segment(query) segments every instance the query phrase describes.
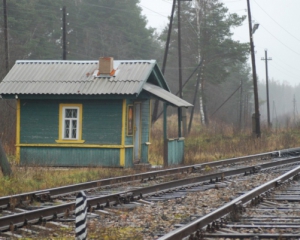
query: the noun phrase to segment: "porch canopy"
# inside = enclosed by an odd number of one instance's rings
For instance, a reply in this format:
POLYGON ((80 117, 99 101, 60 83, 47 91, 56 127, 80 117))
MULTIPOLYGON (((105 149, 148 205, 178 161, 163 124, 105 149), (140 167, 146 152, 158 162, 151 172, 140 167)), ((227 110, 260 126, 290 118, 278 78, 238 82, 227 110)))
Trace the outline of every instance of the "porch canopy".
POLYGON ((165 101, 172 105, 176 107, 189 107, 193 106, 193 105, 184 100, 169 92, 155 85, 149 83, 145 83, 143 87, 143 89, 159 98, 160 100, 165 101))
POLYGON ((193 106, 193 105, 171 93, 155 85, 148 83, 144 83, 143 89, 166 103, 164 105, 163 115, 164 113, 163 120, 164 144, 164 167, 175 164, 176 165, 184 162, 184 138, 181 137, 181 123, 182 119, 181 108, 184 107, 189 107, 193 106), (167 106, 168 104, 178 108, 178 139, 168 139, 167 132, 167 106))

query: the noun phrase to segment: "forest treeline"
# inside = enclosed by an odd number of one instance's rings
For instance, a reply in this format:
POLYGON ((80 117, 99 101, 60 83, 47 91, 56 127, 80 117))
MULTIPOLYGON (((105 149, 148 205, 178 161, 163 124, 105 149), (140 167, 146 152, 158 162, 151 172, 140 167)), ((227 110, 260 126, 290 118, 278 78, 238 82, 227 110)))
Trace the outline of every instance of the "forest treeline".
MULTIPOLYGON (((151 28, 147 28, 147 19, 142 14, 142 10, 139 4, 139 0, 54 0, 32 0, 28 1, 10 0, 7 4, 9 55, 9 67, 11 68, 16 60, 62 60, 62 7, 66 5, 67 17, 67 60, 95 60, 102 56, 111 56, 118 60, 141 59, 155 59, 161 68, 167 35, 168 25, 160 34, 151 28)), ((195 113, 201 113, 203 124, 209 124, 210 120, 219 121, 244 127, 251 126, 251 114, 253 110, 253 93, 251 72, 247 62, 249 55, 249 44, 236 41, 232 38, 234 28, 238 27, 246 20, 246 16, 232 15, 220 0, 198 0, 193 2, 181 1, 182 72, 184 85, 183 92, 183 98, 195 104, 195 113), (201 59, 203 64, 197 69, 201 59)), ((178 77, 178 15, 175 11, 168 58, 165 75, 167 81, 173 93, 177 93, 179 88, 178 77)), ((5 140, 14 135, 14 116, 15 106, 13 102, 0 100, 0 136, 5 140)), ((6 76, 4 48, 3 6, 1 4, 0 25, 0 81, 6 76)))
MULTIPOLYGON (((280 82, 273 79, 269 80, 269 101, 270 121, 274 127, 280 127, 299 126, 299 110, 300 104, 299 100, 300 85, 292 86, 288 83, 284 82, 280 82)), ((258 89, 259 89, 261 118, 263 122, 267 122, 267 109, 266 86, 266 82, 259 82, 258 89)))

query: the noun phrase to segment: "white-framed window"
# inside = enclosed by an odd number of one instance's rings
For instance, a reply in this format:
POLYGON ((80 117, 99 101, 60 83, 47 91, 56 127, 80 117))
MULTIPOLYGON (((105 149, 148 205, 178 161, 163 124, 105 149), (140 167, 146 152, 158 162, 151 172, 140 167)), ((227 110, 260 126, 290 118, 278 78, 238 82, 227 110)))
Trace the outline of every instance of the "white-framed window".
POLYGON ((73 140, 77 140, 78 138, 79 115, 79 108, 77 107, 63 107, 63 139, 73 140))
POLYGON ((61 103, 63 104, 59 104, 59 130, 58 134, 59 136, 58 140, 54 140, 58 143, 84 143, 85 141, 86 140, 82 140, 82 115, 83 111, 82 104, 69 104, 61 103))

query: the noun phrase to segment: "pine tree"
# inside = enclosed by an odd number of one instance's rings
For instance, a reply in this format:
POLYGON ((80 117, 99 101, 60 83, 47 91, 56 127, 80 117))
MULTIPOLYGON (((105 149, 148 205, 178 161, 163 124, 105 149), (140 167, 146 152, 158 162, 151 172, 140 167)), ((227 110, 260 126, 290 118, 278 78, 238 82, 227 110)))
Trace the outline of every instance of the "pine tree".
MULTIPOLYGON (((230 75, 230 69, 236 64, 241 63, 245 63, 248 55, 248 44, 241 43, 232 39, 232 29, 241 25, 245 18, 245 16, 240 17, 236 14, 232 14, 228 13, 228 9, 218 0, 198 0, 193 3, 186 3, 182 2, 182 7, 181 18, 182 22, 183 62, 183 72, 184 78, 187 78, 194 69, 202 58, 204 61, 198 74, 201 74, 201 79, 199 99, 202 104, 201 109, 203 116, 204 123, 208 123, 208 113, 207 104, 212 97, 208 95, 206 88, 206 84, 218 84, 227 80, 230 75)), ((174 83, 177 81, 176 71, 177 45, 177 14, 174 21, 174 28, 172 34, 172 40, 170 44, 170 54, 169 60, 166 77, 172 82, 172 86, 178 86, 174 83)), ((184 96, 188 96, 194 92, 196 76, 184 91, 184 96)), ((163 32, 160 39, 165 39, 167 28, 163 32)), ((177 91, 177 88, 172 90, 177 91)))

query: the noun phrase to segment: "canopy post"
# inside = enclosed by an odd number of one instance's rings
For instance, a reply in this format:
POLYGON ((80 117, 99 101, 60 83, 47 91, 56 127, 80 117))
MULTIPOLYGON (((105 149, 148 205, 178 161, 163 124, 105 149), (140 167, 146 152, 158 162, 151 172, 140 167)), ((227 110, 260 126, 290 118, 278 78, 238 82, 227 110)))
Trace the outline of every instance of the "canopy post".
POLYGON ((164 102, 163 107, 163 130, 164 146, 164 167, 168 167, 168 147, 167 130, 167 104, 168 103, 164 102))
POLYGON ((181 123, 182 121, 182 108, 178 107, 178 136, 179 138, 182 137, 181 123))

